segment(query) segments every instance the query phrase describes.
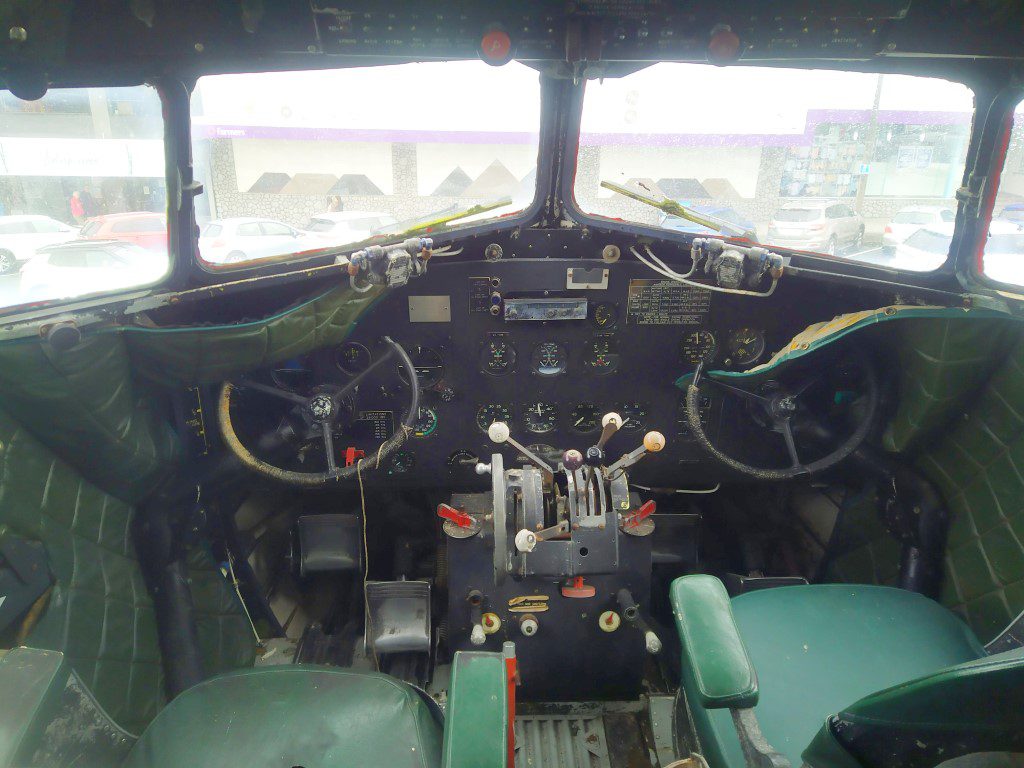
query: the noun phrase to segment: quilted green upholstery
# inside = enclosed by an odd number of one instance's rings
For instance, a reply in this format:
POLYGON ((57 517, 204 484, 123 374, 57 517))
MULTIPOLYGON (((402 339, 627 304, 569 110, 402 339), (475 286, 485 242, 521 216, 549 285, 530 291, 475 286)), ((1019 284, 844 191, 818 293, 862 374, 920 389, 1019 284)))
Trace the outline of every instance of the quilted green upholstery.
POLYGON ((900 551, 900 544, 885 528, 876 510, 874 486, 848 495, 842 504, 842 510, 830 545, 833 555, 829 565, 828 580, 851 583, 864 583, 893 586, 898 583, 900 551))
MULTIPOLYGON (((99 490, 47 450, 25 430, 0 411, 0 522, 20 535, 43 542, 56 583, 48 607, 26 642, 34 647, 63 651, 72 667, 110 715, 125 729, 137 732, 151 720, 163 704, 163 688, 154 612, 133 553, 129 530, 132 507, 99 490)), ((251 634, 235 600, 207 555, 194 554, 191 571, 206 665, 209 672, 250 664, 253 657, 251 634)))

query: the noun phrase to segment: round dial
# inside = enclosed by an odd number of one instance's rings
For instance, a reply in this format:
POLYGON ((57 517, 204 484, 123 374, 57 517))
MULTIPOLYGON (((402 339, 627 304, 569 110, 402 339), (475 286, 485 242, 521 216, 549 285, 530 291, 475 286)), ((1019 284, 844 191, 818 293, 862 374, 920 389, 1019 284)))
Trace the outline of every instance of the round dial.
POLYGON ((505 375, 513 370, 516 359, 515 349, 506 339, 498 337, 492 337, 487 340, 482 350, 480 364, 483 372, 493 375, 505 375))
MULTIPOLYGON (((439 383, 444 373, 443 363, 440 353, 432 348, 421 345, 417 345, 408 351, 416 373, 417 378, 421 387, 429 387, 439 383)), ((400 364, 398 368, 401 377, 407 384, 409 381, 408 374, 400 364)))
POLYGON ((729 337, 727 345, 729 354, 734 365, 741 366, 748 366, 754 364, 764 354, 766 347, 766 341, 763 331, 747 327, 743 327, 732 332, 729 337))
POLYGON ((624 403, 619 407, 618 411, 623 420, 622 429, 629 431, 640 431, 644 429, 648 414, 645 406, 638 402, 632 401, 624 403))
POLYGON ((590 370, 599 375, 606 375, 611 373, 617 368, 619 361, 618 346, 614 340, 606 337, 600 337, 588 342, 584 365, 590 370))
POLYGON ((368 348, 362 344, 350 341, 342 345, 337 352, 336 361, 339 368, 344 372, 351 375, 356 375, 366 370, 372 361, 372 357, 368 348))
POLYGON ((601 302, 595 305, 592 316, 592 322, 594 326, 600 329, 609 329, 614 327, 618 318, 618 309, 617 305, 611 302, 601 302))
POLYGON ((705 329, 698 329, 685 334, 681 342, 680 351, 681 359, 685 362, 694 365, 712 362, 717 352, 717 341, 712 331, 705 329))
POLYGON ((553 376, 566 372, 568 355, 565 346, 556 342, 549 341, 539 344, 534 350, 531 357, 531 366, 533 371, 542 376, 553 376))
MULTIPOLYGON (((526 446, 529 451, 553 465, 557 465, 561 458, 563 452, 547 444, 541 444, 539 443, 526 446)), ((531 462, 525 455, 519 454, 516 459, 516 464, 523 464, 531 462)))
POLYGON ((600 428, 602 413, 598 405, 591 402, 581 402, 574 407, 570 414, 570 425, 573 430, 580 433, 586 433, 595 431, 600 428))
POLYGON ((411 470, 415 464, 415 457, 412 452, 404 450, 399 450, 392 455, 388 463, 387 474, 404 474, 411 470))
POLYGON ((505 405, 492 403, 480 406, 476 414, 476 423, 480 430, 486 433, 490 425, 495 422, 504 422, 510 425, 512 418, 511 408, 505 405))
POLYGON ((414 436, 418 438, 425 438, 433 434, 438 425, 438 416, 435 410, 431 408, 421 406, 418 410, 417 417, 412 427, 414 436))
POLYGON ((523 418, 526 429, 534 434, 543 434, 554 430, 557 424, 557 407, 553 404, 536 400, 524 406, 523 418))

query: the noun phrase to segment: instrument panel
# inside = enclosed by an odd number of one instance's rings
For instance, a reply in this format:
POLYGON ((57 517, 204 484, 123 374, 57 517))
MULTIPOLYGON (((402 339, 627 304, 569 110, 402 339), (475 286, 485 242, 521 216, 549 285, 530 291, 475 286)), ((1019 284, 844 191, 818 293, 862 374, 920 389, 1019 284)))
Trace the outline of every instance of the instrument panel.
MULTIPOLYGON (((507 261, 432 263, 427 274, 386 294, 363 316, 345 344, 313 353, 310 363, 318 380, 343 383, 367 369, 383 350, 381 338, 388 334, 408 350, 422 393, 410 439, 373 477, 391 482, 473 489, 488 487, 489 478, 476 475, 475 466, 499 449, 488 440, 487 429, 494 420, 508 423, 514 439, 555 462, 566 448, 584 450, 598 440, 603 413, 614 410, 624 418, 623 429, 607 445, 609 459, 636 449, 646 431, 655 429, 666 435, 668 448, 638 465, 631 476, 638 483, 662 487, 703 488, 732 476, 697 446, 686 424, 682 390, 673 383, 701 363, 709 367, 742 370, 764 361, 807 325, 871 303, 825 285, 802 291, 794 279, 767 300, 716 293, 660 280, 639 263, 553 259, 511 259, 507 261)), ((403 419, 410 373, 399 366, 393 371, 374 371, 358 388, 355 407, 356 420, 339 446, 370 450, 403 419)), ((706 397, 701 415, 713 440, 738 404, 706 397)), ((500 447, 507 464, 524 460, 508 445, 500 447)))

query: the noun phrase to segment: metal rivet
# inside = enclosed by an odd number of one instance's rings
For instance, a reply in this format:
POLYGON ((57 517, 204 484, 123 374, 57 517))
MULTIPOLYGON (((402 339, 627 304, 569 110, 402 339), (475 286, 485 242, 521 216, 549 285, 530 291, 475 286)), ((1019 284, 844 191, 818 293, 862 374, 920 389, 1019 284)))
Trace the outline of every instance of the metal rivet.
POLYGON ((203 52, 204 50, 204 46, 202 43, 198 42, 194 45, 194 49, 198 52, 203 52))
POLYGON ((27 32, 25 28, 20 26, 12 26, 9 30, 9 39, 16 42, 25 42, 27 39, 27 32))

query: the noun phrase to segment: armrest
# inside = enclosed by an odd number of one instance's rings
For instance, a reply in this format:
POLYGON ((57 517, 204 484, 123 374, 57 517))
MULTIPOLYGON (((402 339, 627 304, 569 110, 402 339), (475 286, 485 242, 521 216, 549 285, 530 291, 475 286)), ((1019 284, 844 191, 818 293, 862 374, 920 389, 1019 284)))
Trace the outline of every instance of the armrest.
POLYGON ((721 581, 710 575, 692 575, 676 579, 671 586, 670 598, 684 654, 683 672, 687 692, 693 692, 699 705, 705 708, 733 708, 742 709, 754 707, 759 699, 756 674, 734 620, 729 597, 721 581))
POLYGON ((511 756, 514 737, 512 730, 514 717, 514 691, 512 678, 515 667, 514 646, 507 642, 503 653, 456 651, 453 660, 448 694, 442 755, 444 768, 512 768, 511 756))

